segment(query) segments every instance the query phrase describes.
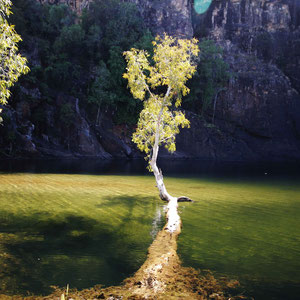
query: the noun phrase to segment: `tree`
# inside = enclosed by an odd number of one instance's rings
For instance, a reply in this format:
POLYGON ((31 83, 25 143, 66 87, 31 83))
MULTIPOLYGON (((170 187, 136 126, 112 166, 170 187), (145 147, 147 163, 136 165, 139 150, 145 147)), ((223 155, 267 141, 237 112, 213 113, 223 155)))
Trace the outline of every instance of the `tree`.
MULTIPOLYGON (((100 50, 105 60, 109 57, 109 51, 111 47, 120 47, 123 51, 130 48, 138 40, 143 36, 146 30, 146 27, 137 7, 134 3, 117 0, 96 0, 90 3, 89 10, 83 14, 82 19, 83 28, 87 30, 93 26, 98 26, 101 30, 101 34, 97 37, 101 39, 101 45, 100 50)), ((91 37, 96 38, 93 34, 91 37)))
POLYGON ((186 100, 186 104, 195 111, 199 111, 201 108, 201 113, 202 117, 212 106, 213 111, 212 114, 212 123, 214 123, 215 114, 218 96, 222 91, 226 90, 226 86, 229 80, 232 75, 229 70, 229 65, 224 61, 222 49, 213 41, 204 39, 198 44, 201 50, 197 71, 190 84, 192 92, 186 100))
POLYGON ((222 55, 222 49, 216 45, 214 41, 210 40, 203 40, 200 44, 201 52, 199 68, 199 76, 200 82, 202 81, 204 85, 203 88, 203 98, 202 113, 206 112, 205 111, 211 104, 213 101, 213 110, 212 123, 214 123, 215 112, 216 108, 217 98, 220 92, 221 92, 227 89, 225 87, 230 77, 229 68, 228 64, 223 60, 222 55))
POLYGON ((192 201, 186 197, 173 197, 168 193, 164 184, 161 170, 158 169, 157 162, 159 148, 163 143, 169 152, 173 152, 176 150, 175 139, 176 134, 179 133, 179 127, 189 127, 189 122, 185 117, 184 113, 178 110, 181 104, 182 96, 188 95, 189 91, 186 83, 196 71, 196 65, 193 58, 197 56, 199 52, 196 39, 188 40, 172 38, 166 35, 162 38, 158 36, 153 43, 154 48, 153 61, 151 65, 148 60, 149 54, 143 50, 132 49, 123 53, 127 62, 127 72, 122 76, 128 80, 128 85, 134 97, 144 101, 144 109, 141 111, 136 131, 133 135, 133 140, 141 151, 145 152, 149 161, 149 168, 154 174, 161 199, 168 202, 167 225, 168 232, 179 232, 180 218, 177 212, 177 201, 192 201))
POLYGON ((95 78, 90 87, 88 97, 88 102, 93 104, 96 105, 97 109, 97 114, 96 118, 95 125, 99 125, 100 121, 101 106, 104 104, 109 104, 109 102, 113 102, 114 98, 114 94, 110 92, 111 84, 111 75, 106 65, 103 61, 100 61, 99 66, 96 67, 95 74, 95 78))
POLYGON ((21 56, 18 52, 18 48, 17 44, 21 41, 21 37, 17 34, 13 26, 8 23, 7 19, 11 13, 11 6, 12 4, 10 0, 0 0, 0 104, 6 104, 7 100, 10 96, 10 92, 9 88, 13 86, 18 79, 20 75, 25 74, 29 71, 29 69, 26 64, 28 60, 26 58, 21 56))

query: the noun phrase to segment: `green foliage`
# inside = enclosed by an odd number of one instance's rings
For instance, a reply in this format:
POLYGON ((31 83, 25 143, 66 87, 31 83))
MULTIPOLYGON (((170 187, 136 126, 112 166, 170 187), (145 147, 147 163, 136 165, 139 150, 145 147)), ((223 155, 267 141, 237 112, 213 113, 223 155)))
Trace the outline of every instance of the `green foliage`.
POLYGON ((142 37, 133 44, 134 48, 139 49, 143 49, 149 53, 150 57, 154 56, 153 55, 153 43, 152 43, 154 39, 153 36, 149 30, 147 29, 142 37))
POLYGON ((85 54, 80 51, 84 42, 85 34, 84 30, 82 28, 79 24, 71 24, 73 25, 63 27, 58 37, 55 41, 54 46, 54 50, 57 54, 62 53, 67 53, 69 57, 71 57, 75 55, 79 56, 85 54))
POLYGON ((98 0, 90 4, 90 9, 83 14, 82 19, 82 26, 86 33, 86 43, 88 50, 87 52, 94 64, 89 91, 88 102, 98 106, 101 101, 101 106, 108 107, 113 110, 116 123, 123 123, 136 124, 137 117, 142 105, 131 96, 126 87, 126 82, 122 76, 126 69, 126 65, 122 53, 126 50, 133 46, 140 45, 144 48, 148 49, 152 49, 153 36, 146 29, 135 5, 131 3, 127 3, 116 0, 105 1, 98 0), (99 61, 105 62, 106 68, 110 75, 109 81, 105 75, 103 79, 96 74, 99 61), (94 101, 98 97, 100 101, 94 101))
POLYGON ((66 103, 62 105, 60 111, 60 119, 62 122, 66 127, 70 127, 72 123, 73 123, 75 118, 75 114, 73 110, 72 105, 70 103, 66 103))
MULTIPOLYGON (((126 65, 122 53, 132 47, 146 50, 149 54, 149 64, 154 65, 152 42, 154 38, 144 24, 135 4, 116 0, 97 0, 90 5, 90 9, 83 12, 82 17, 77 17, 67 5, 57 5, 41 4, 35 0, 14 0, 13 13, 10 20, 16 25, 16 29, 22 36, 24 40, 20 45, 22 52, 29 54, 31 58, 30 65, 31 72, 20 80, 16 85, 22 85, 25 89, 38 88, 40 95, 40 99, 35 99, 34 111, 42 110, 45 102, 54 104, 58 95, 74 96, 79 99, 79 105, 85 107, 91 120, 97 121, 98 111, 111 110, 115 123, 124 123, 135 124, 143 104, 131 95, 127 88, 127 81, 121 76, 126 70, 126 65)), ((191 94, 184 102, 184 106, 195 111, 204 111, 210 106, 216 92, 225 85, 228 77, 227 66, 222 59, 221 50, 210 41, 204 41, 200 43, 201 50, 201 59, 196 73, 189 86, 191 94)), ((159 95, 165 91, 163 87, 158 86, 154 88, 159 95)), ((178 89, 178 99, 189 90, 178 89)), ((38 121, 35 125, 41 126, 42 122, 38 121)))
POLYGON ((43 32, 47 33, 49 38, 54 40, 61 32, 63 28, 70 26, 72 26, 75 22, 76 15, 75 17, 75 15, 66 4, 62 4, 58 5, 45 5, 43 8, 43 24, 42 22, 43 29, 42 27, 43 32))
POLYGON ((100 107, 103 104, 110 104, 110 103, 115 101, 114 96, 114 95, 111 91, 111 76, 110 72, 107 68, 106 64, 102 61, 100 61, 99 65, 96 67, 94 72, 95 74, 95 78, 91 85, 88 96, 88 102, 96 105, 100 107))
POLYGON ((88 102, 93 104, 108 107, 114 111, 115 123, 127 123, 132 124, 136 123, 138 114, 141 109, 141 104, 131 96, 126 87, 126 82, 122 76, 126 69, 126 65, 122 53, 129 48, 136 45, 141 45, 147 49, 152 49, 153 36, 146 29, 135 5, 131 3, 126 3, 115 0, 106 1, 98 0, 91 4, 90 9, 83 14, 82 19, 82 26, 86 33, 86 37, 85 42, 89 50, 87 51, 94 63, 89 90, 88 102), (103 73, 104 77, 97 75, 98 70, 104 68, 99 65, 99 61, 104 61, 106 70, 105 74, 109 73, 109 79, 103 73), (99 97, 99 101, 95 100, 99 97))
POLYGON ((13 26, 8 23, 7 19, 11 13, 11 6, 12 4, 10 0, 1 0, 0 3, 0 104, 6 104, 7 100, 10 96, 10 89, 22 74, 28 73, 29 69, 26 64, 27 62, 26 58, 21 56, 18 52, 18 44, 21 40, 20 34, 19 36, 13 26))
POLYGON ((217 93, 225 88, 228 81, 231 75, 230 73, 228 64, 223 60, 222 55, 222 49, 216 45, 214 41, 210 40, 204 40, 199 43, 200 52, 199 61, 196 73, 190 84, 191 91, 191 95, 186 99, 185 103, 186 107, 190 108, 197 112, 201 112, 202 115, 210 108, 215 97, 217 93))
POLYGON ((58 94, 72 95, 80 100, 80 105, 86 107, 90 114, 90 119, 96 117, 94 111, 104 108, 112 111, 115 118, 115 123, 135 123, 141 107, 140 103, 132 97, 126 87, 126 81, 121 77, 126 69, 126 65, 122 53, 134 45, 139 45, 151 52, 153 37, 145 27, 137 9, 133 3, 127 3, 117 0, 97 0, 90 5, 90 9, 83 12, 81 17, 76 17, 67 5, 52 5, 46 4, 42 5, 35 0, 15 0, 15 13, 13 17, 18 31, 24 36, 23 50, 33 56, 31 64, 32 73, 23 79, 21 84, 30 87, 38 88, 41 94, 42 101, 54 103, 58 94))
POLYGON ((181 97, 190 93, 186 83, 196 71, 196 66, 192 58, 198 55, 199 50, 195 39, 191 40, 176 39, 165 35, 163 38, 157 37, 153 43, 154 47, 153 64, 149 64, 149 55, 147 51, 134 49, 124 52, 127 63, 127 72, 122 76, 127 79, 130 90, 134 97, 144 102, 144 108, 140 114, 137 129, 133 136, 133 140, 141 151, 145 152, 149 157, 152 150, 163 144, 171 152, 176 151, 175 140, 176 133, 179 133, 179 127, 189 127, 189 122, 185 117, 184 113, 178 110, 174 110, 174 104, 177 109, 181 104, 181 97), (161 93, 158 88, 166 88, 165 92, 161 93))
POLYGON ((87 51, 87 55, 96 62, 100 60, 101 56, 101 51, 100 51, 102 44, 102 31, 99 25, 92 25, 90 26, 85 31, 85 43, 87 51))
POLYGON ((36 1, 32 0, 15 0, 13 20, 15 21, 16 27, 24 36, 23 50, 33 56, 30 68, 36 71, 21 82, 28 87, 33 86, 39 88, 42 98, 48 102, 50 98, 55 96, 55 92, 51 93, 50 91, 74 93, 79 92, 72 87, 77 87, 76 83, 80 73, 80 65, 78 57, 80 55, 81 45, 84 39, 84 34, 80 26, 75 23, 76 17, 67 5, 42 5, 36 1))
MULTIPOLYGON (((128 49, 145 34, 146 30, 144 23, 140 16, 137 8, 135 4, 116 0, 96 0, 90 4, 89 10, 83 14, 82 21, 83 27, 86 31, 96 26, 101 29, 102 48, 101 50, 105 58, 108 57, 110 48, 114 46, 120 47, 123 51, 128 49)), ((94 34, 89 36, 95 38, 94 34)))

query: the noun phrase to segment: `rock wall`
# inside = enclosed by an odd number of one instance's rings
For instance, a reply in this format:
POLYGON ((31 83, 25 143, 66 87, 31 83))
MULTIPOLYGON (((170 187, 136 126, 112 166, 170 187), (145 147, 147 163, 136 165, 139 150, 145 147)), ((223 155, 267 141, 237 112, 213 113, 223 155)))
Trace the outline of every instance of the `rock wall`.
MULTIPOLYGON (((137 5, 144 19, 146 24, 154 35, 166 33, 170 35, 183 36, 191 38, 193 36, 192 17, 192 0, 167 0, 163 1, 157 0, 121 0, 124 2, 131 2, 137 5)), ((71 7, 75 11, 80 14, 84 8, 87 8, 92 0, 40 0, 38 2, 55 4, 64 3, 71 7)))
POLYGON ((59 4, 61 4, 63 3, 69 6, 75 11, 79 14, 81 14, 82 10, 86 8, 88 8, 90 2, 92 2, 92 0, 37 0, 41 3, 59 4))
POLYGON ((153 35, 166 33, 170 35, 180 36, 187 37, 191 38, 193 36, 192 17, 192 2, 189 0, 167 0, 163 1, 157 0, 126 0, 134 3, 138 6, 147 25, 153 33, 153 35))
MULTIPOLYGON (((293 0, 239 0, 215 0, 206 14, 198 17, 196 32, 213 39, 224 49, 224 58, 228 63, 234 75, 227 88, 218 98, 215 124, 222 134, 223 138, 215 139, 201 149, 193 151, 194 156, 196 153, 209 158, 221 158, 230 156, 234 159, 242 160, 251 158, 258 159, 299 159, 300 155, 300 85, 300 60, 299 43, 300 37, 299 22, 300 8, 299 1, 293 0), (232 142, 228 143, 231 137, 232 142)), ((205 138, 208 134, 198 133, 205 138)), ((213 139, 213 133, 206 139, 213 139)), ((186 143, 182 148, 187 147, 186 143)))
POLYGON ((300 71, 299 67, 300 63, 299 45, 300 35, 300 2, 296 0, 241 0, 237 1, 233 0, 224 0, 222 1, 214 1, 208 12, 204 17, 203 22, 203 26, 210 29, 210 35, 220 42, 225 41, 230 41, 242 51, 252 55, 268 63, 274 64, 284 72, 289 78, 296 89, 300 92, 300 71))
MULTIPOLYGON (((222 92, 217 100, 215 121, 213 125, 206 121, 211 120, 212 112, 208 111, 205 121, 194 113, 186 112, 193 126, 188 130, 183 130, 177 139, 177 151, 172 157, 194 157, 208 159, 231 160, 267 160, 271 159, 282 160, 300 160, 300 0, 215 0, 206 13, 200 16, 193 15, 192 0, 123 0, 133 2, 137 4, 147 24, 154 34, 166 33, 179 36, 191 37, 194 31, 198 38, 207 37, 213 39, 224 49, 224 58, 228 63, 234 75, 228 84, 226 91, 222 92)), ((18 132, 11 145, 5 145, 7 154, 14 147, 23 155, 66 156, 135 157, 140 155, 130 140, 130 129, 121 130, 112 124, 108 115, 103 116, 103 122, 97 127, 91 127, 84 112, 79 110, 75 99, 70 99, 78 120, 68 133, 56 128, 55 106, 45 106, 48 118, 42 137, 38 139, 35 134, 35 125, 28 121, 30 112, 34 107, 24 107, 21 100, 14 111, 6 107, 8 117, 14 120, 11 132, 18 132), (66 133, 72 138, 66 140, 66 133), (12 146, 13 142, 18 146, 12 146)), ((65 2, 79 12, 88 4, 89 0, 47 0, 52 3, 65 2)))

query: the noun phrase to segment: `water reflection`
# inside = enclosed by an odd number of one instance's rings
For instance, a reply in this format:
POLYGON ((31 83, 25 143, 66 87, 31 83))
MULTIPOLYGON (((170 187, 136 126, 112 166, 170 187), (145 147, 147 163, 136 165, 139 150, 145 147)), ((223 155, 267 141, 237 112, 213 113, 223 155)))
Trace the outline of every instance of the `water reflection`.
MULTIPOLYGON (((236 180, 270 181, 275 180, 300 181, 300 162, 228 162, 193 160, 174 160, 161 158, 158 162, 159 167, 162 169, 165 176, 182 177, 189 177, 236 180)), ((0 172, 9 173, 42 173, 65 174, 125 175, 151 175, 146 168, 147 164, 144 159, 128 160, 106 160, 94 158, 88 159, 61 159, 29 160, 0 160, 0 172)))
POLYGON ((150 236, 151 234, 153 240, 154 240, 158 232, 160 231, 164 224, 165 219, 163 215, 163 211, 162 206, 157 204, 156 211, 156 213, 153 219, 152 224, 152 229, 150 233, 150 236))

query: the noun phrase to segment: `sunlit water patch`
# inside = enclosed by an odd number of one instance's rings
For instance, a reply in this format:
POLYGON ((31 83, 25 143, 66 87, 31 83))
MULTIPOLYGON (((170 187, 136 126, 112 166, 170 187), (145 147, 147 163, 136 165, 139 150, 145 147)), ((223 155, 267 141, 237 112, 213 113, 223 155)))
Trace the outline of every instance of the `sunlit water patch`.
MULTIPOLYGON (((164 224, 162 204, 159 200, 152 176, 122 176, 35 174, 1 174, 0 182, 0 293, 48 293, 51 285, 76 287, 80 289, 99 284, 108 285, 117 284, 137 270, 146 258, 147 249, 156 233, 164 224)), ((243 180, 218 178, 182 178, 166 176, 166 184, 170 193, 174 195, 187 195, 196 201, 192 203, 180 203, 180 210, 183 222, 183 230, 179 240, 178 251, 185 265, 203 269, 210 269, 219 274, 239 279, 244 286, 245 293, 253 296, 257 299, 298 299, 300 283, 300 189, 298 185, 277 178, 276 182, 243 180)))

